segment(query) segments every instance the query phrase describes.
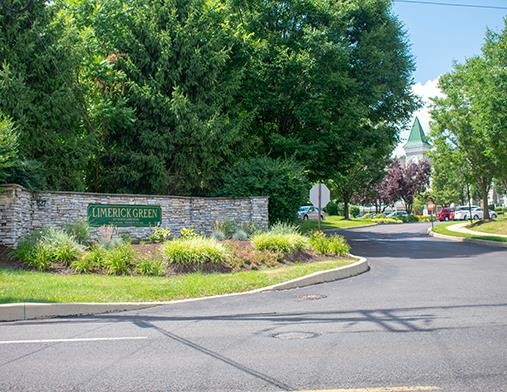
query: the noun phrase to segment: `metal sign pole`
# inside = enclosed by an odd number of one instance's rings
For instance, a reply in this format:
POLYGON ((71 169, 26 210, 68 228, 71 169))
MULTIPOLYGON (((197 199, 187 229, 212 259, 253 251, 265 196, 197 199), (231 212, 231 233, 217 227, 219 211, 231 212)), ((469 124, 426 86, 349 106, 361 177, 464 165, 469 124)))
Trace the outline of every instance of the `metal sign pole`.
POLYGON ((319 183, 318 188, 318 229, 320 232, 321 228, 321 183, 319 183))

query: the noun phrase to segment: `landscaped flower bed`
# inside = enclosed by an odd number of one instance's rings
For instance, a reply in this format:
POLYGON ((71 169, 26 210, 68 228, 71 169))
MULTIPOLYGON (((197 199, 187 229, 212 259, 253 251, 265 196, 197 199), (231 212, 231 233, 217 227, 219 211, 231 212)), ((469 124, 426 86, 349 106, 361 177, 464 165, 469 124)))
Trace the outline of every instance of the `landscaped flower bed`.
POLYGON ((308 237, 301 235, 297 226, 282 224, 274 225, 269 232, 260 232, 254 227, 236 227, 233 223, 221 222, 215 227, 212 237, 201 236, 189 228, 182 229, 178 236, 172 236, 169 230, 158 228, 154 229, 149 242, 131 244, 128 238, 119 238, 114 236, 114 228, 107 227, 103 228, 101 238, 90 241, 88 229, 84 223, 74 223, 64 230, 46 229, 31 233, 25 237, 11 254, 11 258, 22 268, 66 274, 92 273, 96 274, 166 276, 192 272, 235 272, 270 268, 290 263, 320 261, 347 255, 349 248, 344 239, 339 236, 326 237, 323 233, 317 232, 308 237))

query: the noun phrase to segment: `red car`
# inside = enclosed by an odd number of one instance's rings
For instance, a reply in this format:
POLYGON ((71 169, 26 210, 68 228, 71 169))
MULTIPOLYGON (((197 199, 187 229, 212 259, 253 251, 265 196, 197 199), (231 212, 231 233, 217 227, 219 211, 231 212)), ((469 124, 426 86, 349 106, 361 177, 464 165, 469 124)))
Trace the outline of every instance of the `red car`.
POLYGON ((456 211, 452 208, 442 208, 442 210, 437 214, 437 218, 439 221, 443 221, 454 220, 454 211, 456 211))

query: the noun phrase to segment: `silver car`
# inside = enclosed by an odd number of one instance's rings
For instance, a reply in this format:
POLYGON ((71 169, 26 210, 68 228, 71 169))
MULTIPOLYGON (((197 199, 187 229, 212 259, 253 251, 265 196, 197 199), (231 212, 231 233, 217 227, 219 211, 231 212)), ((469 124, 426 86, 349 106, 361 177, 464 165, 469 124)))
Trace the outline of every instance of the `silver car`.
MULTIPOLYGON (((298 215, 299 219, 306 220, 318 220, 319 215, 319 211, 317 207, 311 206, 303 206, 298 209, 298 215)), ((321 219, 322 220, 324 219, 325 215, 323 211, 320 211, 321 219)))

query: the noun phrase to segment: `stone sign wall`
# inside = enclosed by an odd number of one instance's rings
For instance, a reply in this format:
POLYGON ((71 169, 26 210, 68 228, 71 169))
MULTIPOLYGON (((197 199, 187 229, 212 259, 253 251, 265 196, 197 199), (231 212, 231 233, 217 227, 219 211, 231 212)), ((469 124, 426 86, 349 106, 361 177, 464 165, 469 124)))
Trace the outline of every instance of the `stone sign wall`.
MULTIPOLYGON (((161 227, 170 228, 173 233, 178 233, 182 227, 193 227, 195 231, 204 234, 210 234, 216 221, 233 221, 238 224, 248 224, 253 223, 262 228, 268 228, 268 197, 230 198, 207 198, 164 196, 62 192, 41 192, 33 193, 17 185, 1 185, 0 190, 0 244, 12 247, 31 230, 46 227, 63 227, 68 223, 78 220, 88 220, 88 213, 99 215, 99 210, 93 210, 93 206, 108 205, 110 216, 117 217, 123 215, 135 215, 138 206, 145 207, 136 213, 144 216, 142 217, 155 219, 159 208, 161 212, 161 227), (125 209, 114 212, 113 206, 119 206, 125 209)), ((153 230, 149 227, 114 227, 117 235, 125 234, 136 240, 146 239, 153 230)), ((99 236, 100 227, 96 224, 90 228, 93 237, 99 236)), ((101 218, 108 214, 108 211, 102 213, 101 218)))

